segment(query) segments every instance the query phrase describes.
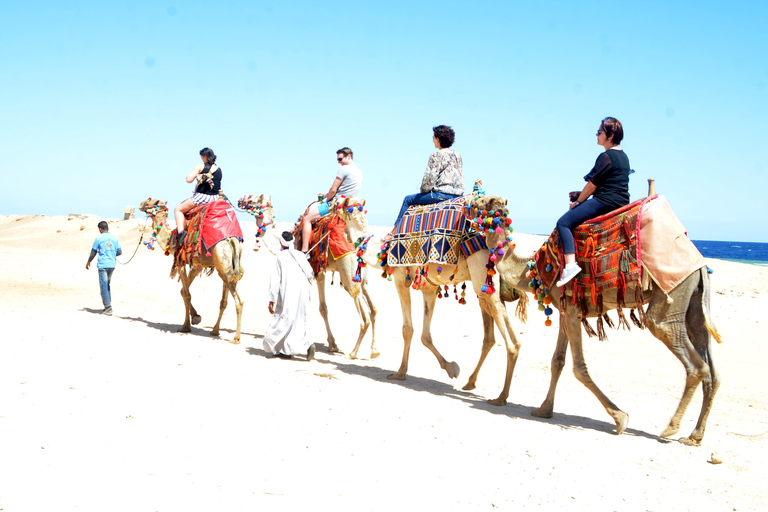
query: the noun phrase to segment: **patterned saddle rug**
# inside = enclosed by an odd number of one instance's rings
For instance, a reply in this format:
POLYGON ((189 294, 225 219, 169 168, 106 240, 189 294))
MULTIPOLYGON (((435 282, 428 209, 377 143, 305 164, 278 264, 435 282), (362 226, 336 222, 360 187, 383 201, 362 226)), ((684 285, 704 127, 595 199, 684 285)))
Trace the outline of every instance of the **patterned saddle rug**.
POLYGON ((404 266, 423 266, 430 263, 457 265, 461 258, 465 258, 479 250, 487 248, 484 237, 471 227, 465 213, 465 196, 430 205, 415 206, 408 209, 387 248, 387 265, 391 267, 404 266))
MULTIPOLYGON (((210 250, 214 245, 222 240, 232 237, 238 238, 242 243, 243 239, 242 231, 233 208, 225 201, 216 201, 209 204, 195 207, 186 214, 187 221, 186 226, 187 234, 180 248, 177 244, 177 229, 171 233, 170 242, 175 249, 174 256, 174 268, 187 264, 191 264, 196 256, 201 255, 210 256, 210 250)), ((176 274, 172 270, 172 277, 176 274)))
MULTIPOLYGON (((335 261, 351 253, 356 251, 355 245, 348 240, 345 233, 346 224, 338 215, 325 215, 314 223, 310 240, 309 262, 316 274, 323 271, 328 265, 328 253, 335 261)), ((293 233, 300 248, 302 234, 298 227, 301 223, 301 218, 293 233)))
MULTIPOLYGON (((639 306, 640 320, 631 313, 632 321, 641 328, 645 327, 645 316, 642 309, 643 294, 637 257, 638 241, 638 216, 643 205, 650 198, 643 198, 619 209, 589 220, 576 228, 573 232, 576 249, 576 259, 583 271, 565 286, 565 292, 561 296, 561 315, 565 309, 567 296, 571 296, 571 303, 580 305, 583 314, 582 322, 588 335, 594 336, 595 332, 586 321, 588 310, 586 298, 596 307, 598 318, 598 334, 601 340, 606 338, 603 326, 603 295, 610 290, 615 290, 620 325, 629 328, 628 323, 622 313, 628 283, 635 285, 635 301, 639 306)), ((538 274, 547 289, 554 287, 564 263, 564 258, 557 228, 534 257, 538 274)), ((606 317, 606 321, 612 326, 611 320, 606 317)))

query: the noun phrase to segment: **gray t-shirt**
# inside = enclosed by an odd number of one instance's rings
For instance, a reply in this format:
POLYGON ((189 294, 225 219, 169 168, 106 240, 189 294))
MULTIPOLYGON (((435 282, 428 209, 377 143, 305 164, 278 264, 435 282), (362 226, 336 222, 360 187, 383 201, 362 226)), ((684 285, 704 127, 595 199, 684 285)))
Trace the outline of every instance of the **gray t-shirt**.
POLYGON ((341 178, 342 182, 339 187, 333 199, 336 199, 343 195, 347 197, 359 197, 363 179, 362 171, 353 163, 347 165, 341 165, 336 178, 341 178))

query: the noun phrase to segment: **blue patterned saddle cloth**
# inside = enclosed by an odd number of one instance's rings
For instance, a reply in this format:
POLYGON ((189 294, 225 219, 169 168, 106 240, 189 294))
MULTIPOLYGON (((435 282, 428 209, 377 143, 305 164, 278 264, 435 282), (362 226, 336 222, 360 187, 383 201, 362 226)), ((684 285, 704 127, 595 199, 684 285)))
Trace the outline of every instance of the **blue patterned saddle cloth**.
POLYGON ((387 265, 394 267, 399 266, 423 266, 430 263, 457 265, 460 259, 465 258, 479 250, 487 248, 484 237, 472 228, 465 214, 465 197, 459 197, 435 204, 411 207, 407 210, 388 247, 387 265))

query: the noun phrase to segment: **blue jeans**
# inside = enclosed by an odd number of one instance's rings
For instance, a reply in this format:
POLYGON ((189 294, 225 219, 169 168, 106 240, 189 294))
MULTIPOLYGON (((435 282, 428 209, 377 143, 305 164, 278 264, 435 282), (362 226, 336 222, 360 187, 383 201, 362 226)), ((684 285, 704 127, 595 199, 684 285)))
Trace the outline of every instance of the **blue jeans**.
POLYGON ((396 227, 398 226, 407 209, 413 205, 425 205, 438 203, 446 200, 453 199, 461 196, 448 194, 437 192, 430 192, 428 193, 419 193, 405 196, 399 213, 394 225, 396 227))
POLYGON ((98 271, 99 277, 100 291, 104 307, 107 308, 111 307, 111 293, 110 286, 111 278, 114 268, 99 268, 98 271))
POLYGON ((585 221, 606 213, 612 210, 613 208, 607 207, 597 200, 593 198, 589 198, 584 202, 566 212, 557 222, 557 227, 564 254, 575 254, 575 245, 572 230, 577 227, 585 221))

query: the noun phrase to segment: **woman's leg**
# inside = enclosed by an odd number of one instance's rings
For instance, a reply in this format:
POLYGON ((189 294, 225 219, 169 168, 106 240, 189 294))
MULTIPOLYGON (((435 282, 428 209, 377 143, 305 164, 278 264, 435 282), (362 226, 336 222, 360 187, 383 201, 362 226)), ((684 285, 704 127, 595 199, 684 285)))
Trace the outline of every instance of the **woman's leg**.
POLYGON ((413 205, 424 205, 435 204, 446 200, 455 198, 456 196, 435 192, 430 192, 428 193, 419 193, 405 196, 399 213, 394 225, 396 229, 402 218, 409 207, 413 205))
POLYGON ((185 214, 193 208, 195 207, 195 204, 190 197, 180 204, 174 209, 174 214, 176 222, 177 231, 180 233, 185 230, 185 214))
POLYGON ((600 215, 608 210, 602 203, 594 199, 588 199, 588 200, 571 209, 560 217, 556 224, 564 255, 564 267, 561 271, 561 278, 556 284, 556 286, 563 286, 579 273, 580 269, 576 263, 575 244, 572 230, 577 227, 585 221, 600 215))
POLYGON ((301 232, 302 230, 302 246, 301 251, 306 253, 309 249, 309 245, 312 231, 312 223, 321 217, 318 207, 318 203, 314 203, 309 206, 306 213, 303 218, 301 232))

